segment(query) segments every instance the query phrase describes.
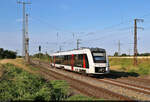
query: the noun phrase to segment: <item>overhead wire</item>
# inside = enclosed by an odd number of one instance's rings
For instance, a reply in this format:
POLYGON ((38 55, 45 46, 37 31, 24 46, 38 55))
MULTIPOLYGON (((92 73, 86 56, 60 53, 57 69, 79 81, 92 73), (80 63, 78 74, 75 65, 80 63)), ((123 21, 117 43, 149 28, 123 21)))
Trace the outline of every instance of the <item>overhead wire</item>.
MULTIPOLYGON (((104 36, 100 37, 101 40, 102 39, 107 38, 109 36, 115 34, 113 33, 109 30, 115 29, 114 28, 122 26, 120 25, 124 25, 124 24, 133 22, 133 20, 129 20, 127 21, 126 19, 126 21, 116 24, 106 27, 105 27, 100 30, 94 32, 82 33, 83 34, 78 37, 85 37, 83 38, 87 37, 92 36, 95 34, 99 33, 103 31, 106 33, 107 33, 104 38, 104 36), (108 34, 107 32, 109 32, 110 31, 112 33, 108 34)), ((69 41, 73 39, 68 39, 64 41, 59 42, 64 45, 65 45, 76 42, 74 41, 69 41)), ((43 21, 40 19, 38 19, 36 18, 37 21, 42 22, 52 27, 52 25, 47 22, 43 21)), ((62 30, 63 29, 58 29, 58 28, 53 26, 53 27, 56 31, 60 31, 66 32, 62 30)), ((142 17, 144 17, 142 18, 146 17, 150 15, 150 13, 148 14, 143 15, 145 16, 140 16, 142 17)), ((95 39, 91 39, 91 41, 94 41, 99 40, 99 38, 95 39)), ((53 44, 57 42, 55 42, 50 42, 47 44, 53 44)), ((68 33, 72 33, 70 34, 74 33, 70 31, 65 31, 68 33)), ((125 29, 129 29, 127 28, 122 28, 124 29, 120 29, 122 31, 125 29)), ((89 44, 90 39, 86 41, 88 42, 89 44)), ((117 32, 119 30, 119 29, 118 28, 117 32)))

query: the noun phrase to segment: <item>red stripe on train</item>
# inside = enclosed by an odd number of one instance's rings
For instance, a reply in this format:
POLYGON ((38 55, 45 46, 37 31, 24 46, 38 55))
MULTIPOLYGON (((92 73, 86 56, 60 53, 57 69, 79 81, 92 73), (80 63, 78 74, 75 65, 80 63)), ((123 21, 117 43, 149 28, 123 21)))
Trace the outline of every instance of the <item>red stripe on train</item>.
POLYGON ((83 55, 83 68, 86 68, 85 57, 85 55, 83 55))
POLYGON ((74 55, 72 53, 71 60, 71 68, 73 72, 74 69, 74 55))
POLYGON ((54 61, 53 59, 54 65, 55 68, 55 55, 54 57, 54 61))

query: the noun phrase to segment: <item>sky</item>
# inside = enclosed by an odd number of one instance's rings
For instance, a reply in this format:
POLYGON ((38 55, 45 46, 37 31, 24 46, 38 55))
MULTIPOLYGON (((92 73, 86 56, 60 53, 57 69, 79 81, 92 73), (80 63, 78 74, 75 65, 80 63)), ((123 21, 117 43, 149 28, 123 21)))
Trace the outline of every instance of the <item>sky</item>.
MULTIPOLYGON (((30 54, 38 53, 38 46, 41 45, 43 53, 48 52, 49 54, 57 51, 61 49, 63 51, 71 50, 76 48, 77 39, 80 39, 80 47, 97 47, 106 49, 109 55, 113 55, 118 49, 118 45, 119 39, 121 44, 121 53, 133 54, 134 30, 134 19, 144 19, 144 22, 138 22, 137 25, 139 27, 143 27, 144 30, 138 28, 138 52, 143 53, 150 52, 150 45, 149 47, 150 42, 149 37, 150 39, 150 0, 19 0, 22 1, 31 2, 31 5, 26 5, 26 11, 29 15, 29 35, 30 39, 29 44, 30 42, 29 50, 30 54)), ((17 4, 17 0, 0 0, 0 44, 0 48, 16 51, 20 54, 22 53, 22 4, 17 4)))

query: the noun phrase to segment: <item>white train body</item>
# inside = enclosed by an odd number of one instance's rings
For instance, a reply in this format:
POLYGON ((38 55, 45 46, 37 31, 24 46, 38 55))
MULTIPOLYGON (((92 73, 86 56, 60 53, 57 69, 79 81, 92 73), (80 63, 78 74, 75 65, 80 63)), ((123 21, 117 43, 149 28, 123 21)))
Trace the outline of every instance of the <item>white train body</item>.
POLYGON ((69 70, 90 74, 108 74, 109 72, 109 62, 108 57, 105 50, 100 48, 93 48, 91 49, 87 48, 85 49, 74 50, 70 51, 62 52, 55 53, 51 55, 52 60, 51 61, 51 65, 55 67, 62 68, 69 70))

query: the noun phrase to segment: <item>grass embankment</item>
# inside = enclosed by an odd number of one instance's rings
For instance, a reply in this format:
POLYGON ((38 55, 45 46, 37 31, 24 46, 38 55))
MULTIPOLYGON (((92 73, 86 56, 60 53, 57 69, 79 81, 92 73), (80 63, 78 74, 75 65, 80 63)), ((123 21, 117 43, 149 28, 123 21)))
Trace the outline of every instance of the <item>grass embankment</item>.
POLYGON ((0 79, 0 99, 1 101, 16 100, 33 100, 31 101, 39 100, 43 100, 47 101, 52 100, 62 100, 68 97, 69 94, 68 87, 67 83, 64 81, 51 81, 51 82, 46 80, 38 75, 32 74, 19 68, 11 64, 6 64, 1 66, 3 66, 3 74, 0 79))
POLYGON ((111 70, 123 71, 128 72, 132 72, 136 73, 140 75, 150 75, 150 59, 146 58, 148 59, 145 58, 141 59, 138 59, 138 65, 136 66, 133 65, 133 59, 131 58, 109 58, 110 66, 111 70))
POLYGON ((23 60, 21 59, 17 59, 11 60, 6 59, 0 61, 0 101, 7 101, 11 100, 16 101, 21 100, 28 100, 33 101, 42 100, 46 101, 53 100, 66 100, 70 101, 75 100, 91 100, 89 101, 96 100, 96 99, 84 96, 79 94, 77 95, 71 95, 72 90, 70 90, 69 85, 66 81, 60 80, 54 80, 48 81, 43 78, 44 77, 39 76, 38 69, 31 66, 32 65, 25 64, 23 60), (10 63, 12 64, 8 64, 8 62, 10 63))

